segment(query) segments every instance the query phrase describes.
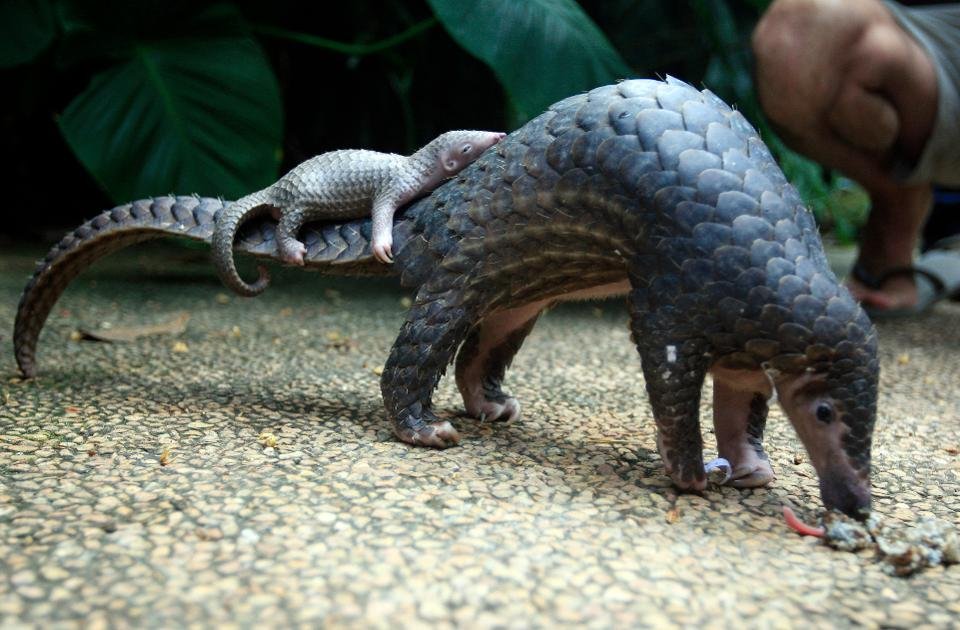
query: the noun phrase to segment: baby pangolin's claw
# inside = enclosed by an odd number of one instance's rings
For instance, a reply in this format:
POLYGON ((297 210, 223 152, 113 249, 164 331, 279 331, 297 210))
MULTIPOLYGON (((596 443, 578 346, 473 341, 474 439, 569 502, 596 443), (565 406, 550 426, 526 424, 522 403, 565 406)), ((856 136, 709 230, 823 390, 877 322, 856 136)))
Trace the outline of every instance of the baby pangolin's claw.
POLYGON ((385 264, 389 264, 393 263, 392 247, 392 243, 389 242, 385 243, 374 243, 372 250, 374 257, 379 261, 385 264))

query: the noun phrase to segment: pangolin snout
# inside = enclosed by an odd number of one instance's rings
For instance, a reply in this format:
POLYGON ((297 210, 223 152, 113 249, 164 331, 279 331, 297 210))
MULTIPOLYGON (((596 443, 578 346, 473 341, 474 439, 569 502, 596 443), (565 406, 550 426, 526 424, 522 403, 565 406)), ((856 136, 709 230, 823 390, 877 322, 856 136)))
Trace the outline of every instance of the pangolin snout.
POLYGON ((871 507, 871 494, 869 486, 866 482, 858 479, 852 479, 847 475, 828 475, 821 475, 820 483, 821 497, 825 507, 829 509, 838 510, 849 516, 858 520, 865 520, 869 515, 871 507))

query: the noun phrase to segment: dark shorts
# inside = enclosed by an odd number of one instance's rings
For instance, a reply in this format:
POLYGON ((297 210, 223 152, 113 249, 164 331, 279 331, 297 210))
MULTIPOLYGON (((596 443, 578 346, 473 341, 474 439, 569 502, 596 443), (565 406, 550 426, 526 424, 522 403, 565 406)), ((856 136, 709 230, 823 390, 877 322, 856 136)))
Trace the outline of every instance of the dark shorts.
POLYGON ((960 186, 960 3, 906 7, 890 0, 886 0, 885 4, 897 22, 929 53, 935 64, 938 78, 938 109, 932 133, 917 163, 903 166, 902 171, 905 180, 911 183, 930 182, 951 186, 960 186))

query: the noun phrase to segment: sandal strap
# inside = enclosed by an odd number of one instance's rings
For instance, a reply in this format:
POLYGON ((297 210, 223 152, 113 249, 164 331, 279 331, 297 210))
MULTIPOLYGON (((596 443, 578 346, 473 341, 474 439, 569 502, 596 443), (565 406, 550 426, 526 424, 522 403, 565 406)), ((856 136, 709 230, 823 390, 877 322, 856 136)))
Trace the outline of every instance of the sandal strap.
POLYGON ((871 290, 881 290, 883 285, 891 278, 906 275, 913 277, 917 275, 921 275, 927 278, 933 286, 937 295, 943 294, 946 290, 946 286, 941 278, 927 270, 919 267, 911 266, 906 266, 896 267, 886 270, 879 275, 875 275, 866 270, 858 260, 851 270, 851 274, 855 279, 863 284, 871 290))

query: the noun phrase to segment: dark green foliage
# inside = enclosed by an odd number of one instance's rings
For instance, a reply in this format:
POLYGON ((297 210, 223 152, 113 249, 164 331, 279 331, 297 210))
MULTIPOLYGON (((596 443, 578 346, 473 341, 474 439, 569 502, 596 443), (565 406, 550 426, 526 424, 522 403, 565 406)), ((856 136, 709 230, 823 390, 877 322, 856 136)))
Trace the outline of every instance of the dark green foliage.
POLYGON ((752 87, 749 32, 769 0, 496 0, 386 0, 346 3, 303 3, 288 0, 199 3, 182 0, 123 2, 116 0, 2 0, 0 14, 0 66, 6 66, 3 92, 17 96, 0 103, 1 132, 21 162, 11 174, 13 204, 72 222, 98 204, 173 191, 235 197, 261 187, 298 162, 323 151, 354 146, 404 153, 448 128, 514 128, 556 100, 621 78, 670 74, 705 85, 741 109, 757 127, 819 218, 843 239, 852 238, 865 213, 864 195, 844 181, 787 149, 764 121, 752 87), (105 194, 102 200, 75 164, 78 159, 105 194), (50 172, 57 172, 62 187, 43 186, 50 172))
POLYGON ((52 4, 46 0, 3 0, 0 4, 0 67, 11 66, 27 62, 33 59, 48 47, 57 33, 52 4))
POLYGON ((88 87, 68 105, 58 123, 75 154, 115 200, 129 199, 161 191, 189 191, 204 195, 240 196, 275 180, 281 149, 282 110, 276 79, 259 46, 252 40, 223 28, 238 18, 232 6, 215 7, 195 19, 211 28, 206 37, 189 35, 190 23, 185 23, 185 35, 132 43, 123 61, 94 76, 88 87))
POLYGON ((458 0, 428 0, 429 4, 452 37, 466 50, 486 63, 493 71, 510 96, 520 118, 526 120, 538 114, 552 103, 570 95, 631 76, 631 70, 599 29, 574 0, 477 0, 469 3, 458 0))

